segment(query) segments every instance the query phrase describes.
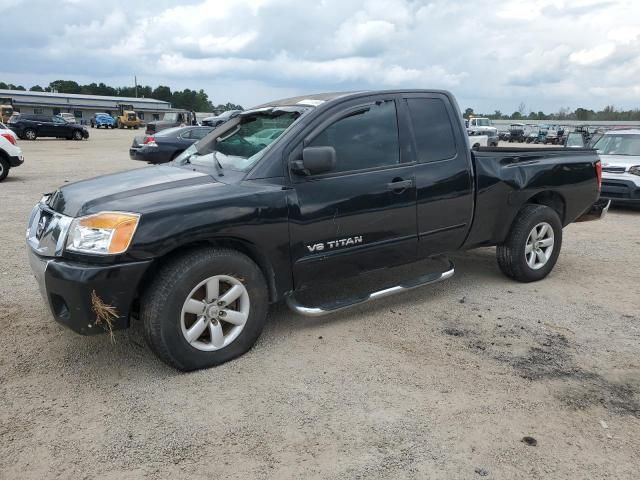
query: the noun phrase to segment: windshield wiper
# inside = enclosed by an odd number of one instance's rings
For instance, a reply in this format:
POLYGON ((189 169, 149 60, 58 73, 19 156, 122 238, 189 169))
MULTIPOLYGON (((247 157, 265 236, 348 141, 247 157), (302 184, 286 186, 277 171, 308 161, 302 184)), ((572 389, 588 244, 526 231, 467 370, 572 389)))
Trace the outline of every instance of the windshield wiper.
POLYGON ((217 172, 219 176, 224 176, 223 169, 223 167, 221 163, 217 157, 216 152, 217 151, 213 150, 212 155, 213 155, 214 163, 216 167, 217 172))

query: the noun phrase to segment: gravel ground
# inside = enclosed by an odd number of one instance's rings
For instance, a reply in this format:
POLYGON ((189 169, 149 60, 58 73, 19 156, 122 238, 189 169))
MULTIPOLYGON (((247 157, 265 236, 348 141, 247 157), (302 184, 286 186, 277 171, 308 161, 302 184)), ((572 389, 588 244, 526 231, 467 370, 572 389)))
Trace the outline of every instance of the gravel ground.
POLYGON ((301 318, 276 305, 261 339, 249 354, 217 368, 185 375, 160 364, 144 344, 139 326, 116 334, 113 342, 106 336, 84 338, 64 329, 49 318, 29 270, 24 247, 24 228, 29 211, 42 194, 65 182, 141 166, 127 159, 132 131, 93 131, 90 141, 39 140, 21 143, 28 161, 0 185, 0 391, 0 478, 320 478, 505 478, 638 478, 640 463, 640 275, 637 258, 640 247, 640 211, 616 209, 603 221, 568 226, 558 266, 546 281, 525 285, 509 281, 498 272, 492 248, 455 255, 457 271, 454 279, 319 320, 301 318), (536 447, 522 442, 525 435, 537 439, 536 447))

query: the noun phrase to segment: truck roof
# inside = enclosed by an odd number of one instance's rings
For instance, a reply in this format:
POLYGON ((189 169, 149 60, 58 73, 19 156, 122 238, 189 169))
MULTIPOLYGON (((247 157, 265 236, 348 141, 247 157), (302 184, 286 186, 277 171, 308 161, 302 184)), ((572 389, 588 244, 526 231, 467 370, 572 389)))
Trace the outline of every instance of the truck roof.
POLYGON ((284 106, 293 106, 297 105, 311 107, 316 107, 324 103, 343 98, 372 94, 389 94, 412 93, 440 93, 448 96, 451 95, 449 92, 435 89, 431 90, 423 89, 400 89, 396 90, 367 90, 339 92, 330 92, 306 95, 299 96, 282 99, 268 102, 251 108, 251 111, 262 108, 284 106))

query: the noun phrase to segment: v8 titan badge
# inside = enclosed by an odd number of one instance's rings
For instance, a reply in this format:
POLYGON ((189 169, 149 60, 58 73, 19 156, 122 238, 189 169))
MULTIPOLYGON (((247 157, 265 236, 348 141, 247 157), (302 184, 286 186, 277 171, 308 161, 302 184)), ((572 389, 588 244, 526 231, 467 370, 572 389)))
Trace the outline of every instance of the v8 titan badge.
POLYGON ((314 253, 323 251, 330 250, 363 244, 363 236, 355 236, 336 240, 317 243, 312 245, 308 245, 306 246, 309 252, 314 253))

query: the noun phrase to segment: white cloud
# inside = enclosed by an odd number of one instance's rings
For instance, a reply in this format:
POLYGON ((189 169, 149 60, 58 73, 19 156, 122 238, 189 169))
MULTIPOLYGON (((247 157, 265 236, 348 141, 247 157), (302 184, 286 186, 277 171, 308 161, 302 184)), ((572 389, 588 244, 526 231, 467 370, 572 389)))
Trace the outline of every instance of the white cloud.
POLYGON ((54 10, 46 0, 32 0, 26 10, 19 0, 0 1, 4 23, 14 27, 0 32, 0 41, 6 48, 0 80, 28 84, 64 78, 112 83, 137 74, 143 83, 205 89, 218 100, 227 99, 246 104, 261 102, 282 91, 285 95, 321 91, 403 87, 452 89, 462 104, 480 110, 514 111, 522 100, 534 110, 552 110, 566 105, 598 108, 609 102, 624 107, 639 107, 640 49, 640 2, 633 0, 476 0, 472 3, 446 0, 320 0, 314 3, 285 0, 155 0, 152 8, 141 2, 114 0, 107 2, 61 2, 54 10))

